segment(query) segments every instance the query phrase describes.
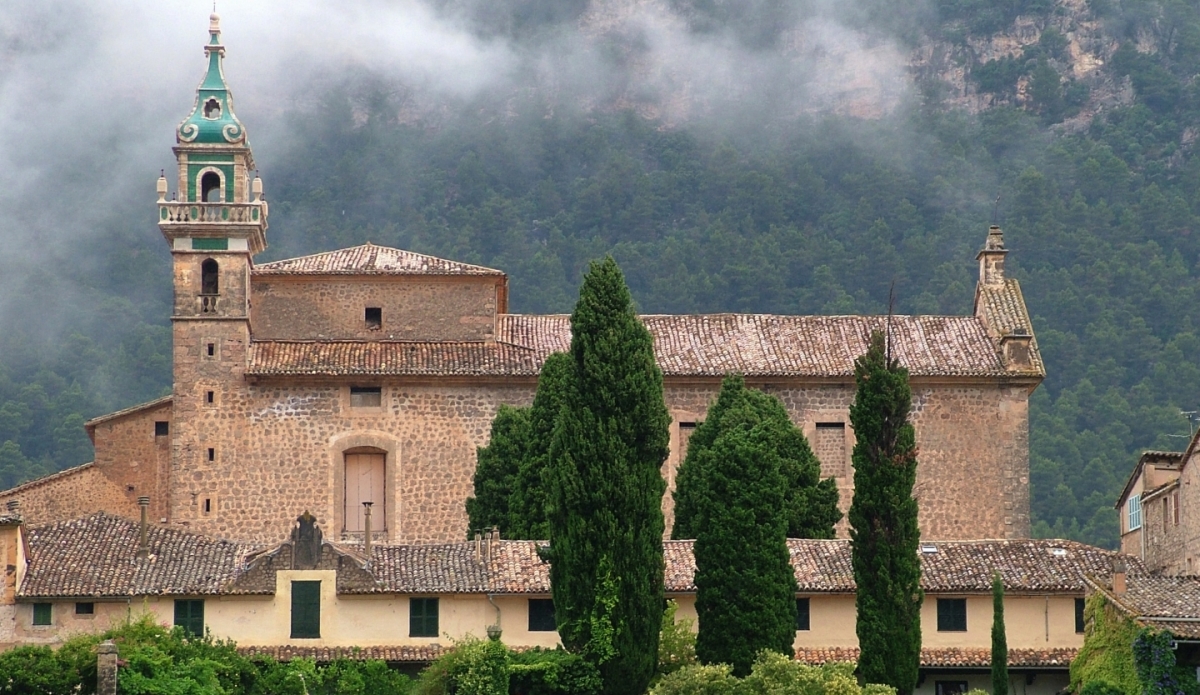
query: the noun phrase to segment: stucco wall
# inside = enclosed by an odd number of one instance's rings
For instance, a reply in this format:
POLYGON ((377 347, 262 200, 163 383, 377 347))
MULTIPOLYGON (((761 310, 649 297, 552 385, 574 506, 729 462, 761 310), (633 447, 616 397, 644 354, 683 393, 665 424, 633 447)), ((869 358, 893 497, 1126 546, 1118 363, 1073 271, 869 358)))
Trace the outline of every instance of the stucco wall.
POLYGON ((480 341, 494 338, 497 307, 498 277, 347 277, 337 276, 319 277, 255 276, 252 280, 252 323, 257 340, 357 339, 368 340, 480 341), (376 330, 367 329, 364 311, 368 306, 382 309, 382 326, 376 330))

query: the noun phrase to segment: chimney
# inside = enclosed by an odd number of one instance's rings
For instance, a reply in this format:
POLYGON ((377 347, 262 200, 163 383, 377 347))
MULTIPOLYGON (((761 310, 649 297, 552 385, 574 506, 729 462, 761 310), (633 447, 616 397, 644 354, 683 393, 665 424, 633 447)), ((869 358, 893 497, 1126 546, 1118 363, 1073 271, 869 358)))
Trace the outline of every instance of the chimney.
POLYGON ((147 496, 139 496, 137 501, 140 508, 140 522, 139 543, 136 556, 143 559, 149 555, 148 541, 148 509, 151 499, 147 496))
POLYGON ((372 539, 371 512, 373 503, 369 501, 363 502, 364 512, 364 554, 368 563, 371 561, 371 543, 372 539))
POLYGON ((1032 336, 1024 327, 1018 327, 1008 334, 1001 337, 1000 346, 1006 370, 1011 371, 1024 371, 1032 368, 1031 348, 1032 336))
POLYGON ((482 532, 476 531, 474 535, 474 549, 476 562, 482 563, 483 559, 482 538, 482 532))
POLYGON ((1115 595, 1119 597, 1123 596, 1127 592, 1126 571, 1126 564, 1123 558, 1116 556, 1113 560, 1112 588, 1115 595))
POLYGON ((1009 252, 1005 249, 1002 232, 999 226, 992 225, 989 230, 985 246, 977 255, 980 265, 979 285, 994 287, 1003 285, 1005 280, 1004 263, 1004 257, 1009 252))

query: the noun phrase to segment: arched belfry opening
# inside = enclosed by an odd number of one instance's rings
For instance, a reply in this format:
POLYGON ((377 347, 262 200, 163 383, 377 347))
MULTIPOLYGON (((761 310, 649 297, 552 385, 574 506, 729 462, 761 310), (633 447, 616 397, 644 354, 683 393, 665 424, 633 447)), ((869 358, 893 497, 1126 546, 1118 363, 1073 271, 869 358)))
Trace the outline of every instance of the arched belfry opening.
POLYGON ((204 173, 201 178, 201 196, 202 202, 211 203, 217 203, 221 202, 221 178, 216 172, 210 171, 204 173))
POLYGON ((355 447, 344 451, 345 477, 344 508, 345 531, 352 534, 365 532, 363 502, 373 502, 372 531, 386 531, 388 522, 385 501, 385 485, 386 451, 372 447, 355 447))
POLYGON ((201 295, 215 295, 219 294, 219 267, 217 261, 210 258, 203 261, 201 265, 201 295))
POLYGON ((203 109, 203 114, 204 118, 212 120, 220 118, 221 114, 221 106, 217 99, 211 98, 205 102, 203 109))

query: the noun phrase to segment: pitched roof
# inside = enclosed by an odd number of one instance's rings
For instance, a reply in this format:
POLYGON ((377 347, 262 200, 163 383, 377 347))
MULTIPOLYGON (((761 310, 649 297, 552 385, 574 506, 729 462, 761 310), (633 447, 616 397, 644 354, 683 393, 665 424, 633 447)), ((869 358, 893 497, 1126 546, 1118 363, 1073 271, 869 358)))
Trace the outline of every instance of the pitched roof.
MULTIPOLYGON (((150 557, 137 560, 138 523, 101 513, 80 519, 35 527, 29 530, 32 563, 20 596, 111 596, 219 594, 255 567, 250 560, 262 553, 257 546, 234 543, 175 529, 152 527, 149 531, 150 557)), ((367 578, 374 581, 338 584, 341 593, 467 593, 550 594, 549 566, 538 556, 539 541, 496 541, 484 563, 472 542, 425 545, 373 544, 367 578)), ((1008 592, 1085 592, 1085 575, 1108 577, 1114 552, 1064 540, 939 541, 936 553, 921 553, 924 590, 933 593, 989 593, 993 571, 999 570, 1008 592)), ((849 540, 788 540, 799 591, 805 593, 852 593, 854 589, 849 540)), ((692 541, 665 541, 666 589, 670 594, 695 592, 692 541)), ((1131 566, 1140 567, 1134 558, 1125 558, 1131 566)))
POLYGON ((154 400, 100 416, 94 418, 84 423, 85 428, 90 432, 98 425, 107 422, 122 418, 131 415, 159 408, 171 404, 173 396, 167 395, 154 400))
POLYGON ((1101 580, 1094 583, 1122 610, 1140 623, 1171 631, 1177 638, 1200 639, 1200 579, 1193 577, 1181 577, 1139 573, 1129 573, 1126 579, 1126 592, 1118 596, 1113 592, 1110 581, 1101 580))
MULTIPOLYGON (((751 377, 852 377, 854 360, 866 351, 871 330, 888 328, 887 316, 789 316, 748 314, 674 315, 648 315, 641 318, 654 337, 657 361, 666 376, 720 376, 735 372, 751 377)), ((428 375, 535 376, 550 353, 568 350, 571 337, 568 315, 502 315, 498 317, 497 343, 440 343, 384 341, 257 341, 252 343, 248 375, 428 375)), ((976 317, 896 316, 891 318, 894 353, 914 376, 1023 376, 1005 369, 983 324, 976 317)))
POLYGON ((1160 464, 1169 470, 1174 469, 1181 464, 1185 452, 1173 452, 1153 450, 1147 450, 1142 453, 1130 474, 1113 508, 1119 509, 1124 505, 1135 483, 1142 473, 1146 464, 1160 464))
MULTIPOLYGON (((952 648, 922 648, 920 656, 920 665, 927 668, 946 667, 990 668, 990 649, 952 648)), ((1008 666, 1013 667, 1058 667, 1067 668, 1080 650, 1073 648, 1058 648, 1054 649, 1008 649, 1008 666)), ((859 648, 810 648, 802 647, 796 650, 796 660, 812 665, 843 662, 851 663, 858 662, 859 648)))
POLYGON ((408 251, 369 244, 290 259, 255 265, 252 271, 253 275, 440 275, 504 276, 503 271, 448 260, 408 251))
POLYGON ((35 527, 28 530, 31 561, 20 592, 21 597, 124 597, 161 594, 170 595, 195 595, 218 594, 223 584, 236 575, 242 556, 251 548, 226 541, 167 528, 151 527, 148 531, 149 556, 140 560, 135 556, 139 541, 139 526, 136 522, 103 513, 98 513, 83 518, 35 527))

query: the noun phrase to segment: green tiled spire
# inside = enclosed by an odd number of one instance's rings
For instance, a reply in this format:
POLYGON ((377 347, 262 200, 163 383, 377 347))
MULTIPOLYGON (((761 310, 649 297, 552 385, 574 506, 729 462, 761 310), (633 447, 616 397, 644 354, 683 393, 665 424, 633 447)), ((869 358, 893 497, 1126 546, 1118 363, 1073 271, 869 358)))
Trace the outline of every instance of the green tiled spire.
POLYGON ((209 64, 207 72, 198 88, 196 101, 192 113, 177 127, 177 138, 180 143, 195 144, 243 144, 246 139, 245 128, 233 113, 232 96, 224 78, 222 64, 225 50, 220 41, 219 16, 213 13, 210 17, 210 41, 204 48, 209 64))

